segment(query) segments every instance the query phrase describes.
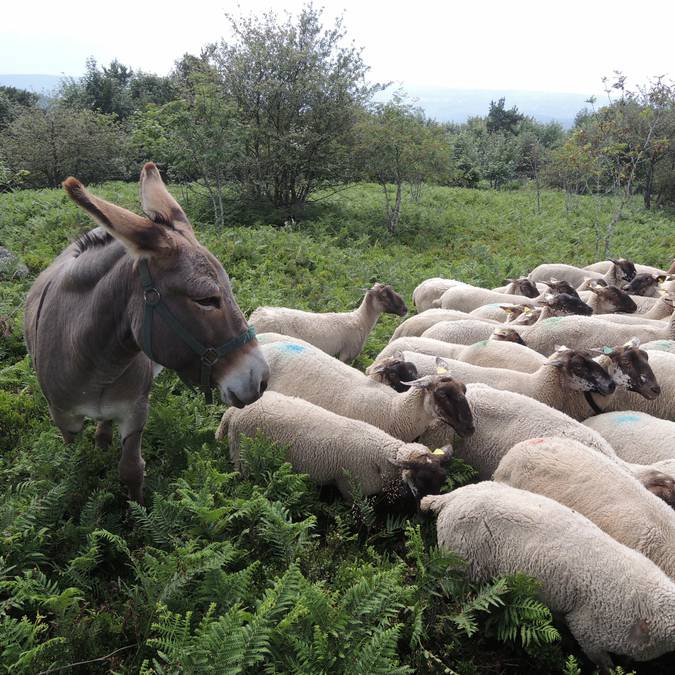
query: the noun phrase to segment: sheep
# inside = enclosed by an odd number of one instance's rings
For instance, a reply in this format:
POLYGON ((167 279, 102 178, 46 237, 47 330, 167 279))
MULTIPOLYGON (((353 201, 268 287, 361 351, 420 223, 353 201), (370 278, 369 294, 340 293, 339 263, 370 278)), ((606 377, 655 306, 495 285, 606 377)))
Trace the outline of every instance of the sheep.
POLYGON ((669 460, 675 460, 675 422, 657 418, 643 412, 628 410, 605 413, 588 418, 583 424, 596 431, 611 444, 618 456, 627 462, 648 464, 669 460))
MULTIPOLYGON (((652 325, 657 327, 664 325, 652 322, 667 320, 673 312, 673 297, 667 293, 654 300, 653 306, 646 311, 629 315, 618 314, 597 314, 598 318, 618 323, 629 324, 637 324, 652 325)), ((639 295, 634 297, 640 298, 639 295)))
POLYGON ((675 514, 662 500, 650 493, 632 476, 610 459, 576 441, 557 437, 532 439, 516 444, 502 459, 493 476, 493 480, 518 488, 546 496, 579 512, 616 540, 641 553, 658 565, 671 579, 675 578, 675 514))
POLYGON ((621 460, 607 441, 598 433, 558 410, 524 395, 504 390, 498 390, 483 384, 469 384, 467 386, 466 397, 471 409, 476 431, 469 437, 457 441, 448 426, 435 422, 418 440, 429 447, 453 446, 455 456, 467 462, 477 470, 480 479, 485 480, 492 476, 503 456, 517 443, 534 437, 549 436, 561 436, 574 439, 606 455, 634 476, 649 490, 670 504, 675 504, 675 468, 661 463, 635 464, 621 460))
MULTIPOLYGON (((602 274, 603 275, 609 271, 613 263, 609 260, 603 260, 605 261, 600 261, 584 266, 583 269, 602 274)), ((635 263, 636 273, 665 274, 665 270, 646 265, 635 263)))
POLYGON ((612 667, 610 652, 642 661, 649 660, 675 649, 675 585, 659 567, 640 553, 616 541, 584 516, 550 498, 494 482, 484 482, 457 489, 448 494, 424 497, 420 509, 437 514, 437 532, 439 547, 456 553, 468 561, 468 575, 473 581, 484 582, 494 577, 522 572, 537 579, 541 583, 540 596, 553 612, 564 616, 570 630, 584 652, 593 662, 606 670, 612 667))
MULTIPOLYGON (((642 342, 664 339, 675 339, 675 311, 668 320, 660 325, 632 324, 621 324, 592 317, 582 316, 574 316, 552 317, 528 326, 518 327, 518 332, 528 346, 545 355, 551 354, 557 344, 571 345, 578 349, 589 349, 609 344, 619 344, 627 342, 635 336, 642 342)), ((468 344, 486 338, 490 327, 467 326, 468 321, 459 321, 451 323, 441 322, 433 326, 422 334, 426 337, 433 337, 451 342, 468 344)))
POLYGON ((611 260, 612 264, 607 271, 603 274, 565 264, 541 264, 531 271, 527 278, 534 282, 543 282, 554 278, 567 281, 577 289, 590 279, 603 280, 609 285, 619 286, 632 280, 636 273, 635 266, 631 261, 625 259, 611 260))
POLYGON ((525 346, 525 342, 513 328, 505 327, 499 327, 493 331, 489 338, 490 340, 512 342, 525 346))
POLYGON ((593 409, 586 400, 586 392, 599 392, 603 394, 612 394, 616 387, 613 377, 600 365, 593 360, 591 354, 560 347, 549 359, 545 360, 535 372, 530 373, 509 369, 508 366, 501 368, 484 367, 459 361, 410 352, 403 352, 404 361, 413 363, 422 379, 436 372, 447 373, 465 383, 483 383, 497 389, 523 394, 559 410, 578 420, 582 420, 593 414, 593 409))
MULTIPOLYGON (((547 293, 536 299, 536 304, 527 304, 507 305, 496 303, 491 303, 477 308, 464 317, 457 317, 457 319, 476 318, 483 320, 495 320, 499 322, 512 322, 519 325, 530 325, 549 316, 560 316, 574 314, 589 315, 593 313, 593 309, 576 294, 572 295, 564 293, 547 293)), ((609 308, 614 306, 605 305, 609 308)))
POLYGON ((413 303, 419 313, 429 309, 433 306, 432 303, 440 298, 444 291, 453 286, 458 285, 464 285, 464 283, 456 280, 436 277, 422 281, 414 290, 412 294, 413 303))
POLYGON ((401 495, 403 484, 407 484, 415 497, 439 491, 446 478, 446 465, 452 453, 448 448, 434 453, 420 443, 406 443, 365 422, 340 416, 302 399, 285 396, 276 392, 267 391, 256 403, 241 409, 229 408, 223 416, 216 434, 218 440, 228 437, 230 456, 236 470, 242 470, 240 439, 242 434, 252 438, 260 431, 274 443, 287 447, 287 459, 296 471, 308 474, 313 481, 321 485, 335 484, 345 499, 350 499, 353 493, 352 485, 356 484, 365 496, 383 492, 392 498, 401 495))
MULTIPOLYGON (((521 344, 509 341, 495 340, 494 335, 488 340, 483 340, 471 345, 457 345, 422 337, 415 337, 399 338, 391 342, 378 354, 373 365, 397 354, 401 355, 405 351, 431 355, 486 367, 501 368, 508 368, 524 372, 535 372, 547 361, 545 357, 521 344)), ((369 375, 372 366, 365 372, 369 375)))
POLYGON ((250 315, 249 322, 260 332, 276 332, 303 339, 329 354, 345 362, 352 361, 361 351, 368 336, 382 313, 391 313, 403 317, 408 311, 402 298, 388 285, 377 283, 367 291, 359 308, 351 312, 341 313, 315 313, 280 307, 259 307, 250 315))
POLYGON ((488 304, 515 304, 536 305, 535 299, 528 299, 521 295, 506 294, 475 286, 463 285, 451 287, 444 292, 437 301, 439 307, 446 309, 450 309, 462 311, 468 313, 481 306, 488 304))
MULTIPOLYGON (((647 355, 649 365, 659 385, 637 382, 633 383, 631 390, 618 389, 612 397, 606 397, 596 394, 591 395, 598 408, 604 412, 629 410, 643 412, 662 419, 675 420, 675 356, 666 352, 655 350, 647 352, 640 350, 634 350, 630 358, 644 358, 637 354, 647 355), (654 396, 643 396, 652 385, 658 393, 654 396), (635 391, 642 386, 641 391, 635 391)), ((634 364, 619 364, 617 368, 620 377, 625 376, 625 371, 631 368, 635 368, 634 364)))
MULTIPOLYGON (((408 318, 398 325, 393 334, 391 340, 406 336, 419 336, 429 327, 440 321, 444 321, 465 320, 471 318, 467 313, 454 310, 446 310, 438 308, 431 308, 408 318)), ((495 320, 491 323, 498 323, 495 320)))
MULTIPOLYGON (((430 338, 456 344, 470 345, 480 341, 489 339, 494 329, 494 326, 484 321, 477 319, 467 319, 469 320, 451 321, 442 321, 435 324, 430 327, 422 333, 421 337, 430 338)), ((519 335, 524 326, 517 331, 519 335)))
POLYGON ((450 425, 462 436, 473 432, 471 412, 464 395, 464 385, 448 376, 436 376, 415 384, 408 392, 398 394, 388 386, 374 381, 362 373, 315 348, 297 344, 291 341, 262 344, 262 349, 271 370, 267 389, 290 396, 298 396, 337 414, 369 423, 406 442, 415 441, 436 419, 450 425))
POLYGON ((534 284, 528 277, 509 278, 506 286, 491 289, 497 292, 509 294, 520 295, 531 298, 534 298, 540 295, 546 288, 541 285, 534 284))
POLYGON ((622 312, 629 313, 634 313, 637 309, 637 304, 626 291, 612 285, 603 286, 592 282, 588 287, 588 291, 583 291, 579 293, 582 300, 591 307, 593 314, 601 314, 622 312))
POLYGON ((668 275, 664 274, 643 273, 639 273, 628 283, 623 285, 623 289, 630 294, 647 297, 660 297, 660 284, 666 281, 668 275))

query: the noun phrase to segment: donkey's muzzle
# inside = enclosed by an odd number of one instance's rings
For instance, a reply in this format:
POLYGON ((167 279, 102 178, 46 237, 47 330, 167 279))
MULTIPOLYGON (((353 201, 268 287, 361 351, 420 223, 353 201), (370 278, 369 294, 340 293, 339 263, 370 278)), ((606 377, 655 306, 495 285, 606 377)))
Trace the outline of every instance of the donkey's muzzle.
POLYGON ((270 372, 269 367, 259 347, 257 345, 241 355, 218 383, 222 399, 226 404, 241 408, 258 400, 266 390, 270 372))

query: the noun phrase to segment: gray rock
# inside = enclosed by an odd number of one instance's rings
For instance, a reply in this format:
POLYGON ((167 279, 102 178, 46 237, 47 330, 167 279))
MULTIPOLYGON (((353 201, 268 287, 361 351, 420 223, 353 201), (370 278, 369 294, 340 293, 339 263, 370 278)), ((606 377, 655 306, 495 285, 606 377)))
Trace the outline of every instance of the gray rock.
POLYGON ((25 264, 14 254, 4 247, 0 246, 0 279, 4 280, 25 278, 29 273, 29 271, 25 264))

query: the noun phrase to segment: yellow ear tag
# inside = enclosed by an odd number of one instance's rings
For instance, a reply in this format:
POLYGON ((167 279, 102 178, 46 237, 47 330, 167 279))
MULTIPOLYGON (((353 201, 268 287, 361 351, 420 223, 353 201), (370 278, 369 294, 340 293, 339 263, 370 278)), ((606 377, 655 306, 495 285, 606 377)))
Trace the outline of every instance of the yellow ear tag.
POLYGON ((443 449, 439 448, 438 448, 434 450, 432 454, 437 455, 445 455, 445 451, 443 449))
POLYGON ((532 311, 530 307, 528 306, 524 306, 523 309, 524 313, 527 314, 531 313, 532 311))
POLYGON ((448 371, 447 369, 442 367, 438 367, 435 372, 439 375, 447 373, 448 371))
POLYGON ((505 308, 504 311, 508 314, 510 315, 514 313, 514 310, 511 308, 505 308))

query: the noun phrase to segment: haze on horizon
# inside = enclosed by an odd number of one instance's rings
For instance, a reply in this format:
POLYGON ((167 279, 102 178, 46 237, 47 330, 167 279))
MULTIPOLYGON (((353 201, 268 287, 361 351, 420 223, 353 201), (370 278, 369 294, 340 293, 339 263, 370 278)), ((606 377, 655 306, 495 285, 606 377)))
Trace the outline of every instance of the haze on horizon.
MULTIPOLYGON (((326 25, 342 13, 349 38, 358 46, 362 46, 372 81, 391 81, 404 87, 430 86, 455 89, 491 89, 582 93, 587 95, 602 93, 601 77, 620 69, 634 86, 660 74, 675 77, 675 54, 670 33, 675 22, 675 4, 658 4, 658 15, 645 18, 645 12, 626 0, 570 0, 561 6, 527 0, 510 3, 488 0, 482 3, 417 1, 366 2, 362 0, 324 0, 326 25)), ((120 0, 113 5, 74 0, 66 4, 38 0, 4 7, 0 38, 0 73, 80 76, 90 55, 103 65, 115 58, 133 68, 165 75, 185 52, 197 54, 203 45, 230 35, 225 13, 259 13, 272 6, 279 14, 286 10, 296 14, 304 0, 287 0, 283 4, 265 0, 248 0, 240 5, 224 0, 194 0, 190 3, 165 4, 120 0)))

